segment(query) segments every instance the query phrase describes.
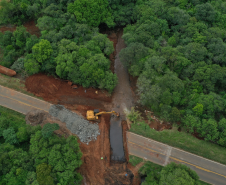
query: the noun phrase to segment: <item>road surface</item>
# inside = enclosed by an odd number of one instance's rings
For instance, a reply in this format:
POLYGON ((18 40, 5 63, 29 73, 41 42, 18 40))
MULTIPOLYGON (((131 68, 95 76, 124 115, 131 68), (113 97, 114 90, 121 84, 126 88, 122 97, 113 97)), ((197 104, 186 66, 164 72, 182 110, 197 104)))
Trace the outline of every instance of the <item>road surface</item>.
POLYGON ((127 143, 129 154, 137 156, 153 162, 158 164, 164 166, 171 162, 181 163, 186 165, 192 169, 192 170, 196 171, 200 178, 200 180, 216 185, 226 185, 226 166, 221 164, 204 158, 181 150, 164 144, 142 136, 129 132, 127 132, 127 143))
POLYGON ((0 85, 0 105, 8 108, 14 110, 23 114, 25 114, 30 111, 34 109, 43 110, 47 112, 48 112, 51 105, 51 104, 42 100, 29 96, 14 90, 4 87, 0 85))

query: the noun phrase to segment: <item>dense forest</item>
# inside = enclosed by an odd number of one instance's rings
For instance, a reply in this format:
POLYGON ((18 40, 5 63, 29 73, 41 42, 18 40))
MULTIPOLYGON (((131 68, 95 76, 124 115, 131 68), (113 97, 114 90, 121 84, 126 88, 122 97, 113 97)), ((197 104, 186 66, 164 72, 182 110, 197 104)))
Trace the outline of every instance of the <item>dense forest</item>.
POLYGON ((59 129, 59 125, 47 123, 42 129, 40 125, 36 126, 27 125, 25 122, 24 116, 18 113, 0 107, 1 112, 0 121, 0 185, 52 185, 56 184, 61 185, 76 184, 80 184, 82 180, 82 176, 75 171, 82 165, 82 153, 79 148, 79 144, 76 137, 71 136, 66 139, 63 137, 59 137, 52 132, 59 129))
POLYGON ((41 72, 47 73, 68 80, 85 87, 98 87, 112 92, 117 83, 117 76, 110 71, 110 62, 108 58, 114 49, 106 34, 100 34, 100 28, 113 29, 117 27, 124 27, 124 39, 127 47, 120 52, 120 58, 132 76, 137 77, 137 90, 142 104, 148 107, 158 116, 162 119, 174 123, 178 122, 191 133, 195 132, 206 140, 226 147, 226 93, 225 89, 226 83, 226 4, 223 0, 142 0, 75 0, 15 0, 9 2, 2 0, 0 4, 0 25, 13 24, 19 25, 14 33, 7 31, 0 36, 1 47, 4 51, 4 59, 0 64, 9 67, 26 76, 41 72), (26 20, 35 20, 41 32, 41 38, 29 34, 22 25, 26 20))
POLYGON ((143 2, 139 7, 140 13, 137 22, 126 26, 123 37, 128 47, 123 49, 120 54, 120 59, 128 69, 131 75, 138 77, 137 85, 141 103, 147 106, 163 119, 172 122, 181 122, 181 126, 185 127, 189 133, 197 133, 206 140, 216 143, 222 146, 226 147, 226 93, 225 89, 226 85, 225 77, 226 67, 226 42, 226 2, 219 0, 214 1, 198 0, 178 0, 174 1, 166 0, 151 0, 143 2))

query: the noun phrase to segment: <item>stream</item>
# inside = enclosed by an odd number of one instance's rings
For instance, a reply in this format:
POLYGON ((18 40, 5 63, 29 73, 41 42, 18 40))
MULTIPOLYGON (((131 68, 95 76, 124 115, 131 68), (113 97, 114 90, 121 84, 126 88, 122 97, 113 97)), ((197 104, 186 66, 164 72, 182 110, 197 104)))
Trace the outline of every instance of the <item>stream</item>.
POLYGON ((120 117, 118 118, 117 118, 113 116, 111 117, 110 134, 110 141, 112 153, 111 156, 111 160, 116 161, 125 161, 125 155, 123 145, 123 137, 121 121, 126 120, 126 117, 124 111, 126 110, 130 110, 133 105, 133 101, 134 99, 132 91, 130 86, 129 77, 127 70, 120 61, 119 56, 120 50, 126 47, 126 46, 123 39, 122 40, 123 30, 121 29, 118 34, 118 41, 116 47, 116 52, 117 54, 115 58, 115 72, 117 75, 118 79, 118 83, 115 89, 113 97, 113 110, 120 113, 120 117))

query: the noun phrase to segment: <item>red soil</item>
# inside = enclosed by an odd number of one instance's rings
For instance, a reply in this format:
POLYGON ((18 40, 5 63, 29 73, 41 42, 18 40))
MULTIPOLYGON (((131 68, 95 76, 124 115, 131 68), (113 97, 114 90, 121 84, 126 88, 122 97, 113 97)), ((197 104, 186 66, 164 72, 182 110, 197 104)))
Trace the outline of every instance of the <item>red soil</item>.
POLYGON ((80 143, 80 148, 83 154, 82 161, 83 159, 83 163, 79 170, 79 172, 83 175, 84 181, 83 179, 83 184, 99 185, 110 184, 116 184, 114 185, 123 184, 131 184, 131 180, 133 180, 129 177, 125 177, 125 173, 132 173, 126 168, 126 163, 122 164, 111 164, 110 159, 110 141, 109 137, 110 127, 110 115, 102 115, 101 117, 101 121, 99 124, 99 128, 101 132, 102 133, 98 136, 96 141, 92 141, 87 145, 83 143, 80 143), (100 158, 103 157, 103 159, 100 158))
POLYGON ((114 63, 116 54, 116 50, 115 47, 116 49, 117 39, 118 39, 116 34, 113 32, 109 32, 108 35, 109 40, 113 42, 114 49, 115 49, 113 53, 111 54, 110 54, 109 58, 111 62, 110 70, 114 73, 115 69, 114 68, 114 63))
POLYGON ((25 84, 28 91, 39 97, 41 97, 45 100, 53 103, 54 104, 73 105, 77 104, 78 105, 82 105, 102 108, 103 109, 108 106, 111 102, 111 98, 107 91, 95 89, 91 87, 92 88, 84 88, 80 85, 77 89, 73 89, 68 83, 69 82, 59 79, 55 78, 52 76, 48 76, 44 74, 36 74, 27 78, 25 84), (98 91, 98 94, 96 94, 96 91, 98 91))
MULTIPOLYGON (((39 28, 36 26, 35 21, 30 21, 23 24, 23 26, 27 28, 26 29, 30 34, 34 35, 34 34, 38 37, 42 36, 41 35, 39 28)), ((0 29, 1 32, 9 31, 13 31, 12 32, 16 30, 16 26, 14 25, 10 25, 6 26, 1 26, 0 29)))

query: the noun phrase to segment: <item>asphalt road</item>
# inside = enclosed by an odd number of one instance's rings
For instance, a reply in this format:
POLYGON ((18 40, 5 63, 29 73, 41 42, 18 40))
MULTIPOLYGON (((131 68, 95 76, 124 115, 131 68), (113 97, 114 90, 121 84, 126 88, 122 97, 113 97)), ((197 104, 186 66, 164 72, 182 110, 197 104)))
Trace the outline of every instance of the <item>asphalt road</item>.
POLYGON ((132 132, 127 132, 127 143, 129 154, 137 156, 145 159, 160 165, 164 166, 171 162, 181 163, 189 166, 192 170, 196 171, 200 178, 200 180, 216 185, 226 185, 226 166, 221 164, 204 158, 184 151, 178 149, 161 143, 145 137, 131 133, 132 132))
POLYGON ((33 109, 43 110, 47 112, 48 112, 51 105, 51 104, 42 100, 29 96, 11 89, 4 87, 0 85, 0 105, 11 109, 21 113, 24 114, 25 114, 33 109))

